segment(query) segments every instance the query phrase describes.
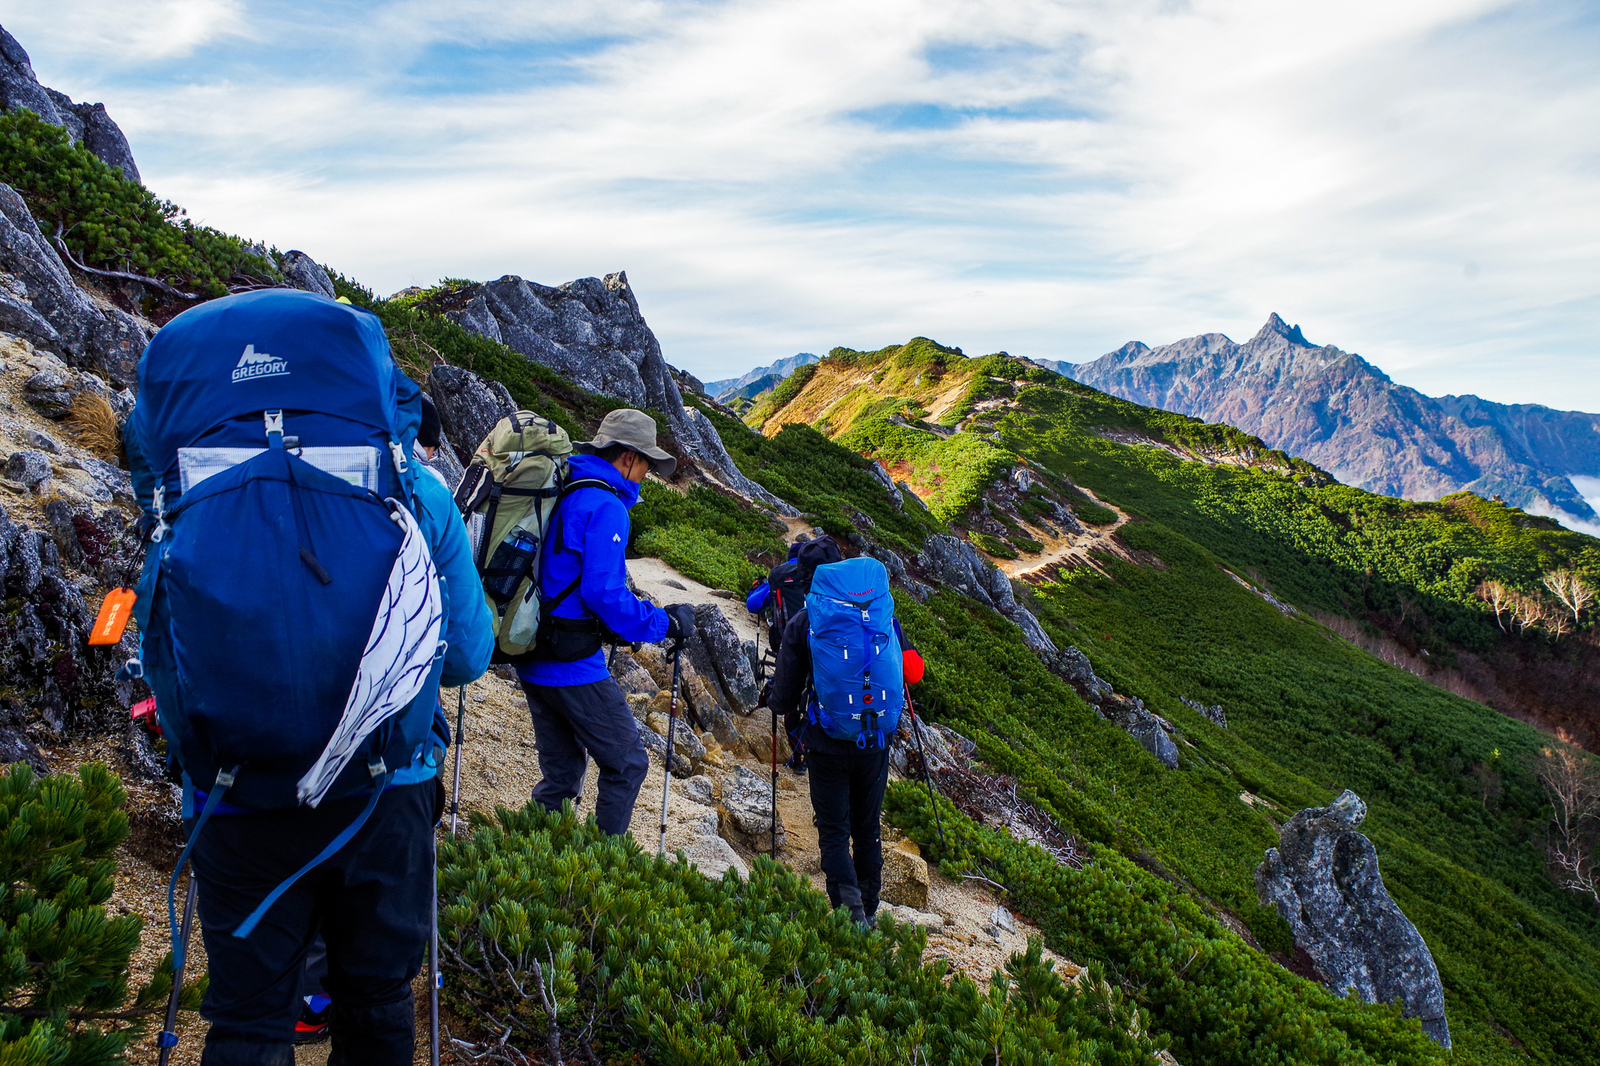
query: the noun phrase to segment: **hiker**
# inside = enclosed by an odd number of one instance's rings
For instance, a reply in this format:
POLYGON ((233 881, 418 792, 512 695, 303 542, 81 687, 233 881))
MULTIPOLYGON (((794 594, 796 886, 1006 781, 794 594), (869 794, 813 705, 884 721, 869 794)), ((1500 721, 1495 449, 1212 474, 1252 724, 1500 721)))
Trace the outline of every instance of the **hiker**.
POLYGON ((532 661, 518 667, 535 732, 541 779, 532 791, 532 800, 551 812, 579 796, 589 757, 600 767, 595 815, 600 830, 619 837, 628 831, 635 801, 650 766, 635 719, 618 684, 611 677, 603 647, 605 643, 670 641, 675 653, 695 628, 694 607, 679 603, 662 609, 627 590, 626 551, 631 530, 627 511, 638 501, 641 482, 652 470, 665 479, 676 470, 676 459, 657 446, 655 421, 641 410, 617 409, 606 415, 591 442, 574 442, 566 491, 557 506, 548 549, 540 555, 541 622, 532 661))
MULTIPOLYGON (((765 609, 769 620, 769 646, 774 656, 774 679, 768 681, 762 693, 762 702, 778 710, 771 702, 776 676, 776 662, 781 659, 784 631, 794 614, 803 610, 814 571, 818 566, 842 560, 843 556, 836 540, 824 534, 812 539, 801 536, 791 546, 787 560, 771 570, 762 588, 767 592, 757 610, 765 609)), ((802 775, 807 772, 806 749, 802 736, 806 720, 801 707, 782 714, 784 728, 791 745, 791 755, 785 764, 791 771, 802 775)), ((747 600, 747 608, 757 594, 753 592, 747 600)))
POLYGON ((880 817, 888 770, 889 749, 904 701, 903 684, 921 681, 922 657, 906 642, 894 615, 886 568, 872 557, 822 563, 828 550, 813 540, 797 556, 810 588, 802 608, 786 624, 771 691, 771 706, 789 722, 805 717, 798 737, 804 749, 824 875, 831 905, 847 908, 856 924, 867 927, 878 909, 882 862, 880 817))
POLYGON ((430 933, 434 827, 443 801, 437 771, 449 738, 437 689, 474 681, 490 662, 491 633, 466 535, 448 489, 407 461, 420 420, 420 391, 393 364, 381 322, 365 311, 302 291, 266 290, 214 300, 177 317, 157 334, 139 362, 140 398, 127 430, 130 469, 151 533, 135 608, 141 635, 140 657, 128 669, 152 684, 170 758, 182 771, 185 824, 210 979, 200 1011, 209 1023, 202 1066, 292 1066, 304 963, 320 932, 326 946, 325 990, 333 1002, 331 1063, 407 1066, 414 1060, 415 1020, 411 989, 430 933))

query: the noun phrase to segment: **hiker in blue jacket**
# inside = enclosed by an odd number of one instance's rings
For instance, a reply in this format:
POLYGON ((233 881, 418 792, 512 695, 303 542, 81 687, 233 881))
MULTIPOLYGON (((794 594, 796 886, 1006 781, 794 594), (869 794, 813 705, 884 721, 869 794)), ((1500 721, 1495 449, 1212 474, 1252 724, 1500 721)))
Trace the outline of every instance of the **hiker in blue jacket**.
MULTIPOLYGON (((168 752, 183 771, 184 812, 210 982, 200 1011, 209 1023, 202 1066, 292 1066, 304 961, 320 931, 327 947, 326 991, 333 999, 331 1065, 411 1066, 416 1048, 411 984, 422 964, 431 924, 433 835, 444 793, 437 774, 450 738, 437 690, 475 680, 489 665, 493 634, 465 529, 448 488, 402 464, 420 420, 420 391, 394 369, 381 324, 369 314, 311 294, 272 290, 213 301, 177 318, 153 340, 140 365, 140 403, 126 429, 130 471, 152 535, 141 585, 141 668, 155 690, 168 752), (307 634, 294 662, 275 663, 283 707, 265 699, 245 706, 186 703, 185 690, 226 691, 228 671, 174 678, 170 626, 179 618, 172 593, 156 594, 164 569, 188 565, 213 536, 229 546, 248 536, 300 539, 300 562, 313 574, 327 561, 322 588, 349 589, 362 548, 349 542, 355 529, 322 502, 340 494, 302 495, 290 526, 210 529, 203 508, 228 502, 194 482, 179 497, 174 486, 194 431, 210 418, 195 397, 223 407, 210 434, 241 433, 246 457, 207 473, 219 485, 286 452, 305 460, 282 468, 313 485, 326 476, 308 469, 325 458, 299 451, 299 439, 369 426, 389 439, 396 480, 391 513, 397 526, 412 521, 438 575, 439 645, 381 742, 384 760, 365 760, 329 783, 316 805, 256 802, 295 781, 270 760, 241 750, 236 774, 190 777, 209 757, 206 738, 239 722, 263 723, 281 737, 300 727, 283 710, 308 685, 329 651, 311 637, 325 618, 287 618, 281 634, 307 634), (283 399, 334 405, 308 411, 283 399), (249 394, 257 377, 274 393, 249 394)), ((236 649, 234 677, 258 668, 248 657, 295 646, 257 632, 191 633, 185 653, 193 670, 196 643, 236 649)), ((224 591, 250 600, 266 626, 281 614, 277 588, 243 555, 229 575, 203 574, 212 583, 237 577, 224 591)), ((363 597, 352 609, 364 642, 374 606, 363 597)), ((263 481, 239 480, 230 495, 242 498, 263 481)))
POLYGON ((575 443, 567 487, 556 511, 555 529, 540 561, 541 625, 533 662, 518 667, 534 728, 542 778, 532 791, 532 800, 550 811, 579 796, 588 757, 594 759, 600 770, 595 814, 598 827, 612 836, 626 833, 649 763, 633 714, 609 670, 603 648, 604 643, 673 641, 675 651, 694 629, 694 607, 683 603, 661 608, 627 590, 626 551, 630 534, 628 511, 638 500, 640 483, 652 470, 665 479, 676 470, 676 458, 657 446, 655 421, 641 411, 620 408, 607 414, 592 441, 575 443))

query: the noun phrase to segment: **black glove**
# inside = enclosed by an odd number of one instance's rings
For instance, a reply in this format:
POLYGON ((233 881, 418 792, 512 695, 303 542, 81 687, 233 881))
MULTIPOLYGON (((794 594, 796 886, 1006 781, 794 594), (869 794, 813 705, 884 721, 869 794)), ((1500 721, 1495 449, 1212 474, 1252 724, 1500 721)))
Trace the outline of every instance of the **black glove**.
POLYGON ((668 642, 667 654, 674 654, 681 648, 695 628, 696 624, 695 607, 689 604, 679 603, 664 607, 669 619, 668 626, 664 639, 668 642))

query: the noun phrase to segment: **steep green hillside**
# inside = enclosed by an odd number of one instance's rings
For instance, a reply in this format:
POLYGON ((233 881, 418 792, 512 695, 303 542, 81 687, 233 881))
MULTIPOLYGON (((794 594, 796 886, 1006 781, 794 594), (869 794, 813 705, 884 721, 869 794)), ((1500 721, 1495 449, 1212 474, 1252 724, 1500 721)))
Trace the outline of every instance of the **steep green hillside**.
MULTIPOLYGON (((877 449, 893 424, 893 449, 946 447, 963 439, 1026 459, 1042 475, 1068 479, 1134 516, 1117 534, 1140 564, 1104 552, 1089 566, 1044 571, 1032 604, 1056 642, 1081 646, 1103 676, 1178 724, 1189 739, 1178 772, 1163 771, 1132 739, 1102 720, 1028 652, 1014 628, 949 593, 922 605, 902 600, 908 627, 930 660, 928 711, 975 739, 986 762, 1016 775, 1063 824, 1134 859, 1144 873, 1185 887, 1242 918, 1265 948, 1287 949, 1287 927, 1256 903, 1251 874, 1283 818, 1351 787, 1371 804, 1366 828, 1378 846, 1388 887, 1431 944, 1445 981, 1457 1059, 1475 1062, 1600 1062, 1600 911, 1549 883, 1542 856, 1547 808, 1529 761, 1547 737, 1476 703, 1453 696, 1354 648, 1306 615, 1280 611, 1231 575, 1245 574, 1294 606, 1366 619, 1403 616, 1414 647, 1440 658, 1492 653, 1509 641, 1473 591, 1487 577, 1528 589, 1553 566, 1600 572, 1600 542, 1471 496, 1415 505, 1347 489, 1237 431, 1127 404, 1019 362, 991 357, 948 366, 932 388, 947 397, 956 374, 1002 401, 977 408, 962 434, 948 440, 934 426, 881 422, 882 406, 830 426, 844 442, 877 449), (1225 706, 1230 728, 1220 729, 1180 702, 1180 696, 1225 706), (1243 791, 1274 805, 1245 803, 1243 791)), ((840 368, 826 360, 784 407, 808 414, 849 408, 852 377, 902 376, 920 344, 874 353, 850 353, 840 368)), ((1582 633, 1555 645, 1538 634, 1519 641, 1529 656, 1581 657, 1592 628, 1586 619, 1582 633)), ((1234 1061, 1178 1033, 1181 1061, 1234 1061)), ((1092 936, 1081 930, 1056 946, 1093 956, 1092 936)), ((931 398, 926 390, 894 395, 901 412, 931 398)), ((1051 929, 1051 905, 1034 897, 1035 916, 1051 929)))

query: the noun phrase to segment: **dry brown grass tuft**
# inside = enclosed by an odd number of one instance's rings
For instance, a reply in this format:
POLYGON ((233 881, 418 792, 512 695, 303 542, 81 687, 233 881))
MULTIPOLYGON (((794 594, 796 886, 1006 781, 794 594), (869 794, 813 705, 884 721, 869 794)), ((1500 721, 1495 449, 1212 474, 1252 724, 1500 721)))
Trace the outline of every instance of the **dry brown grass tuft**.
POLYGON ((121 439, 117 416, 106 397, 92 392, 81 392, 73 400, 66 419, 76 441, 98 457, 109 462, 117 463, 121 447, 121 439))

